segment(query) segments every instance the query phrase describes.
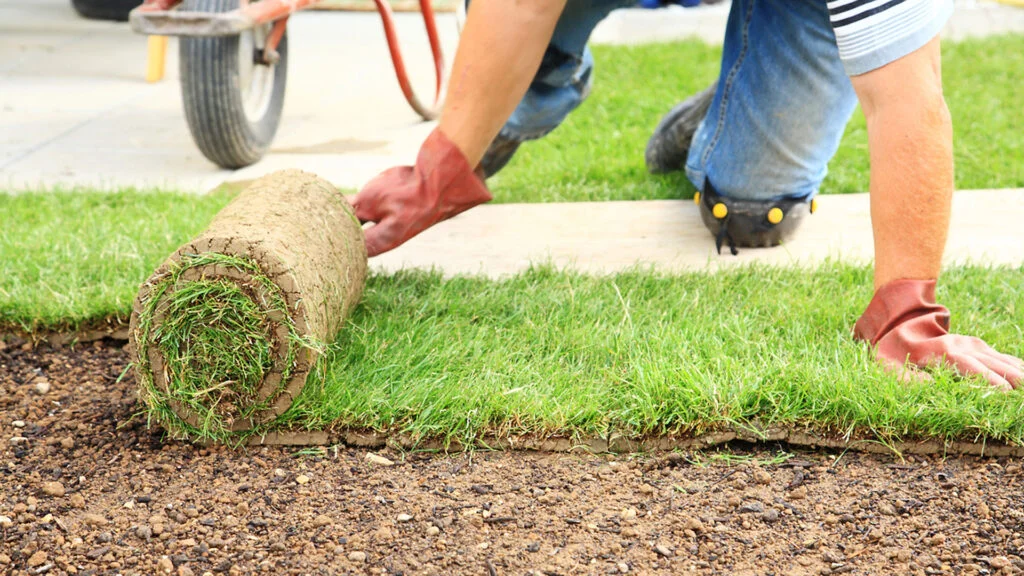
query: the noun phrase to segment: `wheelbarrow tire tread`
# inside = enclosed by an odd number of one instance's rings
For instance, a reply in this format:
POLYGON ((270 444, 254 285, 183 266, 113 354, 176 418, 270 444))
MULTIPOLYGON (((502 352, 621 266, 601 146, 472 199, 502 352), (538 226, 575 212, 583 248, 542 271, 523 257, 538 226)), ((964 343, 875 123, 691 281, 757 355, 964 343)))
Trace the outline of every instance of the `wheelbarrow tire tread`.
POLYGON ((141 4, 143 0, 72 0, 72 6, 79 15, 86 19, 120 21, 127 21, 131 10, 141 4))
MULTIPOLYGON (((234 169, 245 167, 258 161, 268 150, 276 132, 282 112, 287 72, 287 33, 276 48, 281 58, 277 61, 270 104, 262 118, 251 120, 247 118, 239 83, 239 36, 213 37, 182 37, 180 44, 180 73, 185 113, 194 142, 206 158, 223 168, 234 169)), ((184 9, 211 12, 226 12, 237 8, 239 0, 186 0, 184 9)))

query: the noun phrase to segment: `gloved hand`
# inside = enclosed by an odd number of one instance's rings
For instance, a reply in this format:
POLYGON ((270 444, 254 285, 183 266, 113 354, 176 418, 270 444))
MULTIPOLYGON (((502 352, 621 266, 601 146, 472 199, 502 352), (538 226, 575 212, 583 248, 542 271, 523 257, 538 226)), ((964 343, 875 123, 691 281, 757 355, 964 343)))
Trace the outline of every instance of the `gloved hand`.
POLYGON ((461 151, 440 130, 435 129, 428 137, 420 149, 415 166, 406 166, 391 168, 378 175, 350 200, 361 223, 374 222, 374 226, 366 230, 366 243, 369 256, 373 257, 397 247, 429 227, 493 198, 480 175, 474 171, 461 151))
POLYGON ((905 364, 922 367, 944 363, 952 366, 962 375, 982 375, 994 386, 1008 390, 1024 384, 1024 362, 1017 358, 1000 353, 978 338, 949 334, 950 312, 935 301, 936 280, 895 280, 878 289, 866 310, 854 326, 855 337, 869 342, 875 349, 876 358, 894 370, 902 370, 905 364))

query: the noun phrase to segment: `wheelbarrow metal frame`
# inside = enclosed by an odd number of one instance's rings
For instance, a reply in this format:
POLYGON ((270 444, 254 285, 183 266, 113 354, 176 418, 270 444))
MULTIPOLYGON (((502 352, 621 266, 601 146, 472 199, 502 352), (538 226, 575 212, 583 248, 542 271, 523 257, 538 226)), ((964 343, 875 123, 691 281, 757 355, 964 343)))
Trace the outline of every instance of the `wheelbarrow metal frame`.
POLYGON ((316 4, 319 0, 266 0, 259 2, 243 2, 238 9, 223 13, 194 12, 175 9, 181 0, 146 0, 143 4, 130 12, 129 21, 133 30, 138 33, 149 35, 180 36, 226 36, 235 35, 258 26, 286 18, 292 13, 316 4))
MULTIPOLYGON (((293 13, 316 4, 320 0, 263 0, 256 2, 242 0, 239 9, 223 13, 184 11, 176 9, 182 0, 145 0, 143 4, 131 11, 129 18, 132 29, 139 34, 163 36, 232 36, 271 22, 275 25, 265 50, 268 59, 272 58, 283 33, 286 19, 293 13)), ((435 80, 436 86, 433 106, 426 106, 420 101, 411 86, 399 45, 392 9, 386 0, 373 0, 381 18, 397 80, 408 103, 424 120, 433 120, 439 116, 447 80, 444 61, 431 0, 419 0, 435 66, 435 80)))

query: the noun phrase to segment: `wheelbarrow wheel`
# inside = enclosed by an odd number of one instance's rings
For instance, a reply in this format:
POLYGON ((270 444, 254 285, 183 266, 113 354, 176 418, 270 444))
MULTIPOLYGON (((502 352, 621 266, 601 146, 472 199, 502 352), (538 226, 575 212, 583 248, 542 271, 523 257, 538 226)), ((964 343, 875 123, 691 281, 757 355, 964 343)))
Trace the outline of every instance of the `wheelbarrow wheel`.
POLYGON ((131 10, 142 3, 142 0, 72 0, 72 6, 81 17, 88 19, 120 21, 127 21, 131 10))
MULTIPOLYGON (((268 23, 236 36, 212 37, 183 37, 180 42, 180 72, 185 114, 194 141, 206 158, 224 168, 234 169, 250 165, 259 160, 269 148, 279 125, 284 99, 287 71, 287 38, 283 36, 276 49, 278 56, 273 64, 264 63, 263 53, 272 25, 268 23)), ((239 0, 185 0, 184 10, 225 13, 239 7, 239 0)))

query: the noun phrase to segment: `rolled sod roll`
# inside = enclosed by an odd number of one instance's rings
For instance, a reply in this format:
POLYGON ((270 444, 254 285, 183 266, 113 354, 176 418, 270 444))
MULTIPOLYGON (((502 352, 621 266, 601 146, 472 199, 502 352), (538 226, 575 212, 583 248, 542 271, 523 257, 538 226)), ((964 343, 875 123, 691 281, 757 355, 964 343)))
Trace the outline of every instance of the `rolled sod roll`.
POLYGON ((140 287, 130 319, 130 345, 136 382, 150 419, 158 422, 178 438, 223 441, 248 436, 270 427, 291 405, 360 298, 367 273, 367 255, 362 228, 345 198, 332 184, 309 173, 287 169, 256 181, 216 215, 206 230, 174 252, 140 287))

